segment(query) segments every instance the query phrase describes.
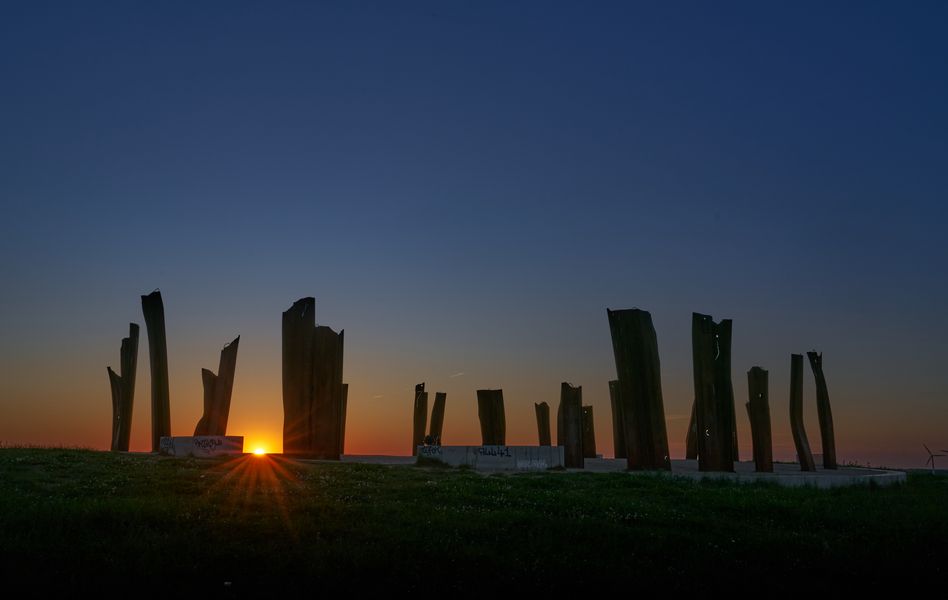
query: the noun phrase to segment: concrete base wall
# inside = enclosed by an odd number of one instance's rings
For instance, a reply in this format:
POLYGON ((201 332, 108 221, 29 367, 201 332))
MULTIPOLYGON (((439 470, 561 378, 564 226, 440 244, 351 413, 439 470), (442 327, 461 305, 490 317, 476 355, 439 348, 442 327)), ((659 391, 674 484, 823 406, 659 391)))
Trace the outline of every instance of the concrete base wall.
POLYGON ((164 455, 180 457, 188 456, 203 457, 230 456, 243 454, 243 436, 176 436, 174 437, 162 437, 160 441, 160 453, 164 455))
POLYGON ((734 472, 700 472, 697 460, 672 460, 672 472, 625 471, 627 464, 625 459, 585 459, 585 470, 593 472, 627 472, 633 475, 645 473, 660 473, 667 476, 688 478, 693 480, 710 479, 722 479, 740 482, 769 482, 788 487, 807 486, 825 489, 843 486, 873 484, 883 486, 906 482, 906 473, 902 471, 849 467, 841 467, 835 470, 827 470, 818 465, 816 471, 801 471, 799 463, 774 463, 774 473, 756 473, 753 461, 734 462, 734 472))
POLYGON ((418 446, 418 458, 437 460, 454 467, 465 465, 482 470, 544 470, 564 466, 564 448, 557 446, 418 446))

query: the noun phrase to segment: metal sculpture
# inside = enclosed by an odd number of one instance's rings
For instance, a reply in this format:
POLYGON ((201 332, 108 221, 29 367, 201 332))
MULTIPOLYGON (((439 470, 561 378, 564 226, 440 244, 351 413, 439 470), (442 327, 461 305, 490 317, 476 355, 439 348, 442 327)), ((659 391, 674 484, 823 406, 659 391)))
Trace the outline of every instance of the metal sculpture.
POLYGON ((445 410, 446 398, 446 393, 442 392, 436 392, 435 397, 434 404, 432 408, 428 436, 434 444, 441 445, 442 434, 445 410))
POLYGON ((478 413, 482 436, 482 445, 505 445, 506 429, 503 395, 503 391, 499 389, 495 390, 485 389, 476 391, 478 406, 478 413))
POLYGON ((137 359, 139 335, 139 326, 134 323, 129 323, 129 336, 122 339, 120 351, 120 374, 116 374, 111 367, 107 367, 111 390, 113 414, 112 423, 111 451, 128 451, 129 447, 137 366, 137 359))
POLYGON ((815 378, 817 406, 821 437, 823 465, 825 469, 838 469, 836 455, 834 428, 832 414, 828 392, 822 364, 822 354, 811 350, 807 355, 815 378))
POLYGON ((152 452, 159 452, 161 437, 170 437, 171 431, 169 385, 167 351, 164 310, 160 291, 156 290, 150 294, 141 296, 142 307, 148 336, 151 379, 152 437, 152 452))
POLYGON ((624 423, 622 404, 619 400, 618 395, 618 380, 611 380, 608 382, 612 415, 613 434, 614 448, 614 457, 617 459, 623 459, 627 458, 627 450, 623 423, 624 423))
POLYGON ((220 354, 219 368, 217 375, 207 369, 202 369, 202 379, 204 391, 204 412, 194 431, 194 436, 225 436, 229 414, 236 364, 236 360, 240 337, 238 336, 229 344, 224 346, 220 354))
POLYGON ((338 453, 341 458, 344 453, 347 410, 348 392, 348 383, 342 383, 342 397, 339 432, 339 448, 338 453))
POLYGON ((425 383, 423 382, 415 386, 413 410, 412 454, 417 456, 417 447, 423 444, 427 422, 427 413, 428 393, 424 391, 425 387, 425 383))
POLYGON ((768 371, 756 366, 747 371, 749 400, 746 405, 752 433, 753 453, 756 472, 773 472, 772 444, 770 414, 768 394, 768 371))
POLYGON ((317 326, 315 320, 315 298, 308 297, 296 301, 282 316, 282 354, 284 421, 284 452, 290 454, 303 454, 317 458, 339 460, 343 436, 342 429, 344 423, 343 408, 346 393, 342 381, 344 345, 344 330, 337 333, 327 326, 317 326))
POLYGON ((802 398, 803 376, 803 356, 798 354, 791 354, 791 363, 790 400, 789 402, 791 431, 801 470, 806 471, 816 471, 815 464, 803 423, 803 408, 802 398))
POLYGON ((593 412, 593 406, 582 406, 582 445, 584 458, 597 458, 593 412))
POLYGON ((617 399, 621 402, 624 434, 627 448, 627 468, 671 470, 662 396, 659 358, 656 333, 649 313, 638 309, 618 310, 607 310, 618 378, 617 399))
POLYGON ((539 446, 551 446, 550 411, 549 406, 547 402, 535 403, 535 410, 537 422, 539 446))
POLYGON ((574 387, 564 381, 561 385, 561 396, 557 414, 557 446, 564 446, 564 466, 568 468, 584 468, 582 386, 574 387))
POLYGON ((694 409, 695 417, 699 470, 733 472, 738 456, 733 390, 731 379, 731 336, 732 322, 728 318, 716 324, 709 315, 693 313, 692 328, 695 405, 694 409))

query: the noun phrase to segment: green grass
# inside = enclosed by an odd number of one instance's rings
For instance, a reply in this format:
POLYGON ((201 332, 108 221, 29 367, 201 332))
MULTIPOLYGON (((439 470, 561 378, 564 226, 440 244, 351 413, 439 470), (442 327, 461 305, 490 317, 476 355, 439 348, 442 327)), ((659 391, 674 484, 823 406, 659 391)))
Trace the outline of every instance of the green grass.
POLYGON ((852 585, 875 587, 907 575, 913 583, 944 581, 948 562, 948 477, 911 472, 907 484, 886 488, 865 487, 819 490, 714 481, 695 482, 642 474, 541 473, 489 476, 462 469, 294 462, 279 458, 247 458, 225 461, 169 458, 66 449, 0 448, 0 569, 5 581, 27 580, 36 585, 92 587, 109 580, 134 580, 149 590, 173 588, 182 583, 235 595, 254 588, 295 587, 310 591, 335 588, 463 595, 486 589, 493 595, 520 588, 559 591, 578 586, 593 590, 630 585, 692 592, 716 586, 741 592, 762 585, 784 591, 794 587, 851 590, 852 585))

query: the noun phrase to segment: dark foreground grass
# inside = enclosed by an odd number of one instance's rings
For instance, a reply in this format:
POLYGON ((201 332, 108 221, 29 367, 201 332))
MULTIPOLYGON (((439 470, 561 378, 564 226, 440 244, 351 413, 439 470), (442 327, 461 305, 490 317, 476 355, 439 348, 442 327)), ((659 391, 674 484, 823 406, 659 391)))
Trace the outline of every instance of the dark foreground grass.
POLYGON ((859 487, 826 491, 716 482, 689 482, 660 476, 550 473, 485 476, 468 470, 295 462, 279 457, 246 457, 227 461, 164 458, 78 450, 0 448, 0 571, 5 582, 28 581, 31 590, 54 587, 123 589, 137 595, 172 589, 208 590, 229 596, 294 587, 316 594, 333 588, 448 597, 486 592, 495 597, 514 590, 559 591, 585 586, 589 592, 630 585, 630 590, 709 591, 715 587, 734 593, 761 587, 768 597, 799 589, 809 592, 902 586, 944 585, 948 560, 948 477, 910 472, 908 484, 889 488, 859 487))

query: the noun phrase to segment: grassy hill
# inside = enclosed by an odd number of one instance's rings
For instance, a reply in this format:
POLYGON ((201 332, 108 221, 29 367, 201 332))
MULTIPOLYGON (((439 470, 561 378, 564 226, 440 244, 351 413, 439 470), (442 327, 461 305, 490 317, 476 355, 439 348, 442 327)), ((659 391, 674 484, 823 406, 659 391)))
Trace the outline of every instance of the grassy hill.
POLYGON ((879 588, 908 577, 913 585, 944 582, 948 564, 948 477, 913 471, 905 485, 821 490, 714 482, 692 482, 641 474, 543 473, 487 476, 462 469, 295 462, 280 457, 198 460, 63 449, 0 448, 0 571, 5 582, 26 581, 37 591, 49 586, 139 592, 179 589, 215 591, 225 597, 288 587, 313 592, 338 588, 428 595, 499 595, 525 589, 540 593, 578 588, 595 595, 607 589, 698 591, 717 587, 736 593, 757 589, 768 594, 832 589, 879 588))

